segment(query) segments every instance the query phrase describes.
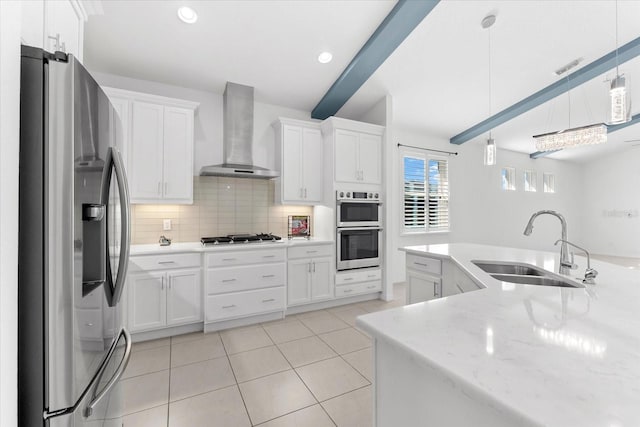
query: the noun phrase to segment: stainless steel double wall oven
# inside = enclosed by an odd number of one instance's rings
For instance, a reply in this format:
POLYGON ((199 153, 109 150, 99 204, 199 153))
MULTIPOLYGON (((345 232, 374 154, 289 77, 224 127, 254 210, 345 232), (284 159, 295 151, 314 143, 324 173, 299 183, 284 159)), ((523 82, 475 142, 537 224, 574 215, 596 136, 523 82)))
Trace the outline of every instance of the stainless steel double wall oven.
POLYGON ((359 268, 376 267, 381 264, 382 220, 382 209, 380 193, 376 192, 338 190, 336 196, 337 254, 337 267, 339 271, 359 268))

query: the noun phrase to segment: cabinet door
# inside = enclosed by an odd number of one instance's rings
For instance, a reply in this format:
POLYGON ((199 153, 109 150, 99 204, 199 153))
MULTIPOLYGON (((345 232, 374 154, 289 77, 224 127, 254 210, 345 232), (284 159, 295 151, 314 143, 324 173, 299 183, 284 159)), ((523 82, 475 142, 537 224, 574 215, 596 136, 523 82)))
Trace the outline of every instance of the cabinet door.
POLYGON ((134 101, 132 109, 131 145, 130 151, 131 156, 129 162, 130 166, 129 177, 131 203, 148 202, 156 202, 162 199, 163 163, 163 105, 134 101))
POLYGON ((368 134, 360 134, 359 155, 359 166, 361 182, 371 184, 377 184, 381 183, 381 136, 368 134))
POLYGON ((111 118, 110 122, 114 127, 113 131, 110 134, 111 139, 110 144, 118 148, 122 155, 125 163, 125 167, 128 175, 130 169, 128 164, 129 156, 128 152, 129 148, 128 140, 129 136, 128 132, 130 119, 129 117, 130 107, 130 103, 129 99, 109 96, 109 100, 114 108, 109 114, 117 114, 118 120, 111 118))
POLYGON ((282 154, 283 158, 281 176, 283 201, 304 201, 304 192, 302 180, 302 169, 307 166, 304 162, 302 153, 303 141, 303 128, 289 125, 283 125, 283 129, 282 154))
POLYGON ((311 261, 308 259, 301 259, 303 260, 288 261, 287 266, 288 270, 287 287, 287 305, 289 306, 308 302, 311 300, 310 279, 311 261))
POLYGON ((302 162, 303 168, 302 173, 303 177, 302 179, 304 190, 304 200, 310 202, 321 202, 323 198, 323 179, 324 175, 323 170, 323 141, 321 131, 317 129, 309 129, 305 128, 303 131, 303 157, 302 162))
POLYGON ((312 260, 311 292, 311 300, 328 299, 333 298, 333 294, 332 265, 331 258, 318 258, 312 260))
POLYGON ((167 272, 168 287, 167 292, 167 326, 202 321, 202 304, 201 273, 200 269, 193 269, 189 270, 180 270, 167 272))
POLYGON ((132 332, 148 330, 164 327, 166 323, 166 311, 165 272, 148 272, 143 274, 132 275, 128 280, 128 320, 129 328, 132 332))
POLYGON ((439 298, 441 294, 441 279, 437 277, 421 273, 411 270, 407 270, 406 274, 407 292, 407 304, 411 304, 429 300, 439 298))
POLYGON ((53 51, 58 50, 73 54, 77 58, 82 62, 82 23, 80 18, 71 1, 66 0, 60 1, 44 1, 45 17, 45 42, 46 50, 53 51))
POLYGON ((342 182, 360 182, 358 166, 358 159, 357 155, 359 139, 359 133, 337 129, 335 132, 335 181, 342 182))
POLYGON ((192 110, 173 107, 164 107, 164 151, 163 174, 164 178, 163 187, 163 196, 165 202, 184 203, 193 203, 193 126, 194 114, 192 110))

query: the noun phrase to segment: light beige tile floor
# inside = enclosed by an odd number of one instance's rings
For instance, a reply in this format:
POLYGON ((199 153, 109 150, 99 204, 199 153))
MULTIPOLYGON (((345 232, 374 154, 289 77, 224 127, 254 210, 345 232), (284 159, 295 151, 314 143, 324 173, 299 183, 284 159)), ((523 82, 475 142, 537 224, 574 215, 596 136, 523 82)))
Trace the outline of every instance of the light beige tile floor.
POLYGON ((355 327, 356 316, 403 305, 405 300, 404 285, 395 285, 393 302, 375 300, 290 316, 283 320, 207 334, 195 333, 135 344, 131 362, 120 385, 126 397, 124 427, 254 426, 269 427, 343 427, 372 426, 372 386, 373 376, 371 339, 355 327))

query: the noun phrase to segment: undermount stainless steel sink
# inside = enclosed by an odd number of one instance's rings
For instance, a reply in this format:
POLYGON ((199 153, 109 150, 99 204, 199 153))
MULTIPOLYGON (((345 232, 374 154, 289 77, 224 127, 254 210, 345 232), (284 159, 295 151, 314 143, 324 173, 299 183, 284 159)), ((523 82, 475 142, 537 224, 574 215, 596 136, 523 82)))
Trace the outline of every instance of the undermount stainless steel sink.
POLYGON ((580 283, 553 273, 533 265, 513 262, 483 261, 473 261, 471 262, 489 274, 494 278, 501 281, 520 284, 545 286, 566 287, 577 288, 584 287, 580 283))
POLYGON ((492 274, 515 274, 520 275, 543 276, 545 275, 545 271, 534 268, 531 266, 512 263, 507 264, 483 262, 474 262, 473 263, 486 272, 492 274))
POLYGON ((560 287, 568 287, 573 288, 584 287, 579 284, 568 279, 567 280, 549 277, 523 275, 495 274, 491 274, 491 276, 501 281, 529 285, 551 286, 560 287))

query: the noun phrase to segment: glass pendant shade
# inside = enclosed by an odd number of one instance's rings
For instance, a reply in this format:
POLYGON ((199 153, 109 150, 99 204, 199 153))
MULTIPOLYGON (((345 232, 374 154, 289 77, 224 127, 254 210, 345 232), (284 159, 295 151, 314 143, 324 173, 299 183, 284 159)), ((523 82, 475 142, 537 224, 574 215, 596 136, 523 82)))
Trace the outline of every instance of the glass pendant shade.
POLYGON ((556 150, 583 145, 588 145, 604 143, 607 141, 607 127, 603 124, 597 124, 578 128, 574 128, 561 131, 534 136, 537 151, 547 151, 556 150))
POLYGON ((488 138, 486 144, 484 148, 484 165, 489 166, 496 165, 496 145, 494 139, 488 138))
POLYGON ((610 101, 609 124, 619 124, 627 122, 631 120, 630 107, 630 99, 625 77, 618 75, 611 81, 610 96, 610 101))

